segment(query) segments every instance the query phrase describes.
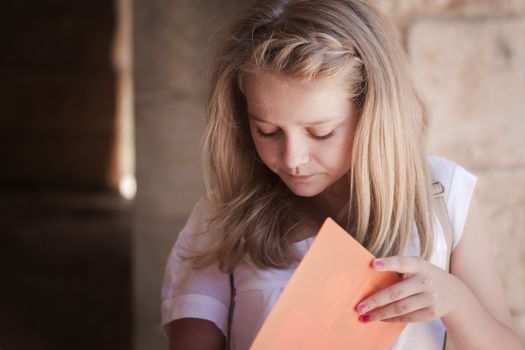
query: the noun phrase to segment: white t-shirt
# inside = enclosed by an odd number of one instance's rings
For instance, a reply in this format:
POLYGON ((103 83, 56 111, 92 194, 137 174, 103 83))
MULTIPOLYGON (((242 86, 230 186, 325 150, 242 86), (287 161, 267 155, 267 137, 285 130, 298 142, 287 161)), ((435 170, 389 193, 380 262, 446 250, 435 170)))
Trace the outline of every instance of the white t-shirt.
MULTIPOLYGON (((226 335, 228 331, 228 316, 230 300, 230 284, 229 275, 219 271, 216 265, 197 271, 192 269, 188 261, 181 259, 189 250, 202 249, 206 246, 209 232, 196 237, 196 233, 206 231, 207 222, 213 214, 206 201, 202 200, 197 203, 171 252, 166 267, 161 295, 161 326, 177 319, 190 317, 211 320, 226 335)), ((231 332, 230 346, 232 350, 247 350, 293 273, 295 268, 261 270, 252 264, 249 259, 245 259, 235 268, 234 275, 236 293, 231 332)), ((428 159, 432 176, 445 186, 445 198, 454 233, 454 248, 461 237, 471 199, 477 179, 474 175, 449 160, 431 155, 428 159)), ((429 322, 408 324, 391 348, 395 350, 427 349, 442 349, 444 327, 440 319, 429 322)), ((438 222, 436 229, 436 248, 430 260, 432 264, 445 269, 446 259, 446 245, 444 235, 438 222)), ((419 237, 414 229, 410 242, 402 255, 419 256, 419 237)), ((313 241, 312 237, 296 243, 298 249, 304 255, 313 241)))

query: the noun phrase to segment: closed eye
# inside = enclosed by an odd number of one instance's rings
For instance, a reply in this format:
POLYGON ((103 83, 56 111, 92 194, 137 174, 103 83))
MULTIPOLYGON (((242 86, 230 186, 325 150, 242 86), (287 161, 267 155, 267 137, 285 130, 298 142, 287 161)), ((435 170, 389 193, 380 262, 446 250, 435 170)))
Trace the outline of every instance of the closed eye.
MULTIPOLYGON (((263 131, 258 128, 256 129, 258 134, 258 135, 264 138, 273 138, 278 137, 281 133, 282 132, 279 128, 275 131, 268 133, 263 132, 263 131)), ((309 134, 311 135, 309 136, 318 141, 323 141, 328 139, 332 137, 335 133, 336 132, 332 131, 324 135, 319 136, 314 134, 309 134)))
POLYGON ((258 128, 257 127, 257 131, 258 135, 264 138, 271 138, 279 136, 279 135, 281 131, 282 130, 278 129, 277 130, 270 133, 266 133, 262 131, 258 128))
POLYGON ((314 135, 313 134, 310 136, 316 140, 321 141, 326 140, 330 138, 334 135, 334 131, 332 131, 324 135, 320 136, 314 135))

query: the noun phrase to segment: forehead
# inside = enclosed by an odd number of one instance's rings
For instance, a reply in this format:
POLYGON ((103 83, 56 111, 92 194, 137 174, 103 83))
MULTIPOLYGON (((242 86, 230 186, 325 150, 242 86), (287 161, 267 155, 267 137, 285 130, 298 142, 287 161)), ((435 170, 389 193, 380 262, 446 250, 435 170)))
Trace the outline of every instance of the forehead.
POLYGON ((353 105, 351 101, 347 82, 344 76, 339 75, 309 80, 287 76, 277 72, 247 73, 243 78, 241 89, 243 90, 246 100, 249 114, 254 115, 260 118, 276 124, 284 120, 306 123, 310 121, 317 120, 321 117, 325 119, 331 117, 337 118, 350 114, 353 105))
POLYGON ((255 73, 246 73, 242 75, 241 89, 244 93, 247 90, 269 89, 287 90, 292 89, 304 92, 323 91, 330 93, 344 94, 350 97, 348 90, 348 83, 344 74, 338 74, 331 76, 307 79, 309 78, 298 77, 287 75, 283 73, 271 70, 266 70, 255 73))

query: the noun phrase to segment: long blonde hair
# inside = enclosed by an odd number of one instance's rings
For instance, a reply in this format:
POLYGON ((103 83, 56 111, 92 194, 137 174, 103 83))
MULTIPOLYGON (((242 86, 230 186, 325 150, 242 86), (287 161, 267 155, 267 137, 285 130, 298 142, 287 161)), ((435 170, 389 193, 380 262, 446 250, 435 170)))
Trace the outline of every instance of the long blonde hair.
POLYGON ((298 261, 292 232, 301 226, 301 216, 296 208, 296 196, 259 159, 249 132, 245 99, 240 88, 243 75, 257 70, 268 69, 306 79, 343 74, 349 77, 348 91, 360 108, 355 134, 349 175, 350 193, 347 220, 341 224, 355 232, 355 238, 377 257, 399 254, 406 247, 415 223, 419 236, 421 256, 428 259, 433 249, 434 236, 431 215, 430 177, 426 157, 427 114, 411 79, 404 55, 393 30, 382 16, 367 0, 259 0, 239 18, 232 27, 214 65, 207 111, 208 120, 203 140, 206 197, 213 209, 214 215, 206 230, 215 240, 210 249, 191 257, 198 268, 217 261, 221 271, 230 272, 246 255, 260 268, 287 268, 298 261))

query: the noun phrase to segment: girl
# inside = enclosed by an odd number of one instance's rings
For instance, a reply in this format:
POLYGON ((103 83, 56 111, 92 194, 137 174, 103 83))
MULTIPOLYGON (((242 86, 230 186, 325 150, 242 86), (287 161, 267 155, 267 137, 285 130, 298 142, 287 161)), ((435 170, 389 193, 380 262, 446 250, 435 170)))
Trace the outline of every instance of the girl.
POLYGON ((206 194, 196 205, 168 260, 162 292, 162 325, 170 341, 170 349, 223 349, 227 343, 234 350, 247 350, 326 217, 332 217, 376 257, 374 267, 380 271, 394 271, 405 276, 402 281, 363 300, 358 306, 361 322, 409 322, 392 349, 441 349, 445 330, 455 349, 516 349, 520 347, 503 295, 479 207, 473 195, 476 177, 447 159, 425 156, 425 138, 428 122, 426 112, 410 78, 404 55, 384 18, 366 0, 260 0, 235 22, 215 65, 207 111, 208 119, 204 140, 206 194), (431 186, 434 178, 446 188, 445 197, 454 237, 450 274, 446 270, 446 246, 443 231, 433 213, 431 186))

